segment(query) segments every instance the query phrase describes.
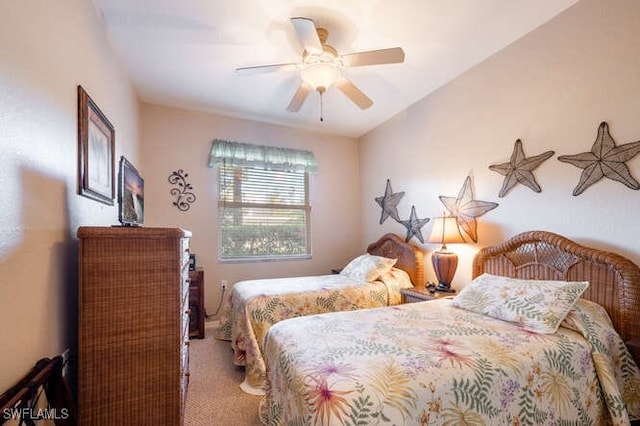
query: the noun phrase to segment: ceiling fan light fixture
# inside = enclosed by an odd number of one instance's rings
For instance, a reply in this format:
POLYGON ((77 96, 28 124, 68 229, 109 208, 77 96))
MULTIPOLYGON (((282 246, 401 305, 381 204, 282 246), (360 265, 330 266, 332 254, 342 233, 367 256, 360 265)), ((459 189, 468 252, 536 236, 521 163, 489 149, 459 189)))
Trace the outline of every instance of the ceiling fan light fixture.
POLYGON ((340 69, 335 65, 327 63, 315 63, 304 66, 301 72, 301 79, 312 86, 314 90, 319 90, 320 88, 327 89, 341 77, 340 69))
POLYGON ((338 55, 332 47, 324 45, 324 51, 319 54, 304 54, 304 59, 302 64, 301 77, 303 81, 312 86, 315 91, 321 88, 327 89, 342 76, 341 71, 342 63, 338 55))

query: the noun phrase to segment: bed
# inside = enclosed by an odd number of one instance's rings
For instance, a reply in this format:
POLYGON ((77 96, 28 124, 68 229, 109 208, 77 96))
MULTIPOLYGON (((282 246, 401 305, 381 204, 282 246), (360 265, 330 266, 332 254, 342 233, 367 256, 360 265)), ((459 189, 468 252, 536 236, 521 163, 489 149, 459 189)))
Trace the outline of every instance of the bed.
POLYGON ((417 285, 424 285, 424 255, 420 248, 406 242, 396 234, 386 234, 368 246, 366 253, 353 259, 343 270, 329 275, 243 281, 236 283, 223 304, 219 328, 215 337, 222 340, 230 340, 234 354, 234 365, 245 366, 245 380, 240 386, 245 392, 253 394, 264 394, 265 377, 265 367, 262 355, 262 343, 267 332, 272 325, 284 319, 313 314, 395 305, 401 303, 400 289, 417 285))
POLYGON ((521 233, 502 244, 480 250, 473 261, 473 280, 454 297, 388 307, 293 318, 272 326, 263 345, 268 379, 267 393, 261 404, 260 415, 264 424, 374 424, 626 424, 640 417, 640 358, 634 360, 625 343, 637 343, 640 336, 640 269, 628 259, 612 253, 585 247, 555 233, 535 231, 521 233))
POLYGON ((401 303, 400 289, 424 284, 424 254, 420 248, 406 242, 396 234, 385 234, 367 247, 367 252, 355 258, 340 271, 327 275, 241 281, 236 283, 223 305, 219 328, 215 338, 231 341, 234 365, 245 366, 245 380, 240 386, 246 393, 264 395, 265 369, 262 353, 262 343, 267 332, 272 325, 284 319, 314 314, 395 305, 401 303))

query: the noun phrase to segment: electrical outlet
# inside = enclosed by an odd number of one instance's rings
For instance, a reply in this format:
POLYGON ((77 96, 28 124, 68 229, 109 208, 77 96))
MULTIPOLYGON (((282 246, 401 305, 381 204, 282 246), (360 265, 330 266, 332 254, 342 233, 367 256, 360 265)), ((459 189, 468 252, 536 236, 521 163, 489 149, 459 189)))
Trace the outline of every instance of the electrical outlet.
POLYGON ((221 280, 221 289, 223 289, 223 290, 227 288, 229 283, 228 282, 227 280, 221 280))

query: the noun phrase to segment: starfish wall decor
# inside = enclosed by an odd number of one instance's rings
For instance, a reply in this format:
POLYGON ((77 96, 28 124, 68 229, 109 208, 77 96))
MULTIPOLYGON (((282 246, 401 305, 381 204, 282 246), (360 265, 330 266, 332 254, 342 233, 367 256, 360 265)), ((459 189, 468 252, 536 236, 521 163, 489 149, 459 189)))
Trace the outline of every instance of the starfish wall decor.
POLYGON ((386 187, 384 196, 374 198, 376 202, 382 209, 379 224, 383 224, 388 217, 392 217, 394 220, 399 221, 399 215, 397 210, 397 206, 400 200, 404 196, 404 192, 394 193, 391 187, 390 179, 387 179, 386 183, 386 187))
POLYGON ((374 198, 376 202, 382 209, 381 215, 379 223, 382 224, 389 217, 406 227, 407 231, 405 242, 407 242, 414 236, 422 243, 424 243, 424 238, 420 229, 431 219, 427 218, 420 219, 416 215, 415 206, 412 206, 410 218, 407 220, 401 220, 397 210, 397 206, 400 200, 404 196, 404 192, 393 193, 389 179, 387 179, 386 184, 385 194, 382 196, 374 198))
POLYGON ((569 163, 583 170, 578 184, 573 192, 573 196, 578 196, 590 186, 605 177, 622 183, 628 187, 635 190, 640 189, 640 184, 634 179, 625 163, 640 153, 640 141, 633 142, 617 146, 610 133, 607 122, 601 122, 598 129, 597 137, 590 151, 574 155, 566 155, 557 157, 559 161, 569 163))
POLYGON ((517 139, 509 162, 495 165, 490 165, 489 169, 499 173, 505 177, 502 187, 499 193, 499 197, 503 197, 518 183, 525 185, 537 193, 542 191, 532 172, 545 161, 554 155, 554 151, 547 151, 539 155, 531 157, 525 157, 521 140, 517 139))
POLYGON ((475 218, 483 215, 489 211, 497 207, 498 203, 492 202, 473 200, 473 191, 471 183, 471 177, 467 176, 463 185, 457 197, 452 197, 440 196, 439 198, 446 208, 450 215, 457 217, 458 224, 462 230, 473 242, 477 242, 477 223, 475 218))
POLYGON ((430 218, 426 218, 422 219, 418 218, 415 210, 415 206, 412 206, 410 218, 407 220, 403 220, 397 221, 406 227, 407 231, 405 242, 407 242, 414 236, 422 243, 424 243, 424 238, 422 234, 421 229, 424 225, 430 221, 430 218))

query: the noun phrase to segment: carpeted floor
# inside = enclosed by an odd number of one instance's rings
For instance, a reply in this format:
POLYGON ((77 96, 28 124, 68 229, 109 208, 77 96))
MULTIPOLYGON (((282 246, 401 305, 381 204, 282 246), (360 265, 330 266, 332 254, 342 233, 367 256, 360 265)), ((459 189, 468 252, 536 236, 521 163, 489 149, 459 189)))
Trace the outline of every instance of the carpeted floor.
POLYGON ((261 397, 244 393, 239 387, 244 378, 244 369, 233 365, 230 342, 220 341, 213 338, 213 329, 207 329, 205 339, 190 339, 190 378, 185 411, 185 426, 230 426, 261 425, 258 415, 258 407, 261 397))

